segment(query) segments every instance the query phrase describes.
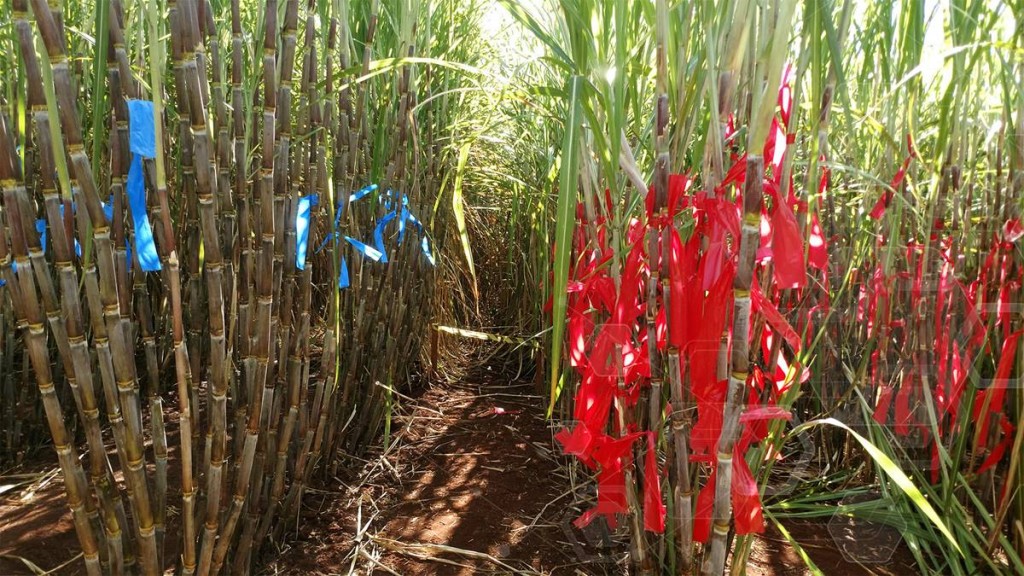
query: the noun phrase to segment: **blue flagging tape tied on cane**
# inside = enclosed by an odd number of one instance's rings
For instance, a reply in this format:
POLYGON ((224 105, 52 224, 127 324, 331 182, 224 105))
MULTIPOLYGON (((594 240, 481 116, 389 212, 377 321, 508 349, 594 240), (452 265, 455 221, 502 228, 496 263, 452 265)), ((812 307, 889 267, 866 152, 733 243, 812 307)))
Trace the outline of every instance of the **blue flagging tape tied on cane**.
POLYGON ((305 270, 306 257, 308 248, 310 223, 311 219, 311 208, 319 204, 319 199, 317 193, 299 198, 296 216, 296 268, 300 270, 305 270))
MULTIPOLYGON (((329 234, 315 251, 319 254, 331 240, 339 241, 343 239, 365 258, 377 262, 388 263, 385 235, 387 225, 397 220, 398 226, 398 245, 402 244, 408 224, 416 228, 420 236, 420 247, 431 266, 437 265, 422 223, 417 220, 409 208, 409 201, 406 195, 388 190, 378 195, 378 201, 387 212, 377 223, 374 230, 374 246, 368 245, 352 237, 342 235, 340 229, 345 203, 339 204, 335 218, 333 232, 329 234), (400 198, 400 207, 396 207, 395 197, 400 198)), ((308 220, 309 214, 307 209, 304 223, 297 220, 297 235, 299 243, 296 262, 298 267, 301 261, 304 266, 306 247, 308 240, 308 220)), ((371 184, 349 195, 347 204, 361 200, 379 189, 378 184, 371 184)), ((348 288, 350 284, 347 262, 343 255, 341 261, 338 284, 340 289, 348 288)), ((303 198, 300 202, 297 218, 303 218, 303 198)))
POLYGON ((345 240, 358 252, 366 258, 376 262, 388 262, 383 252, 360 241, 349 236, 345 236, 345 240))
POLYGON ((349 203, 357 201, 365 197, 375 191, 379 188, 377 184, 371 184, 351 194, 349 198, 349 203))
MULTIPOLYGON (((108 223, 112 223, 114 215, 114 198, 112 193, 105 204, 101 203, 101 206, 108 223)), ((132 267, 132 250, 130 244, 126 244, 125 248, 126 250, 126 257, 127 269, 130 271, 132 267)), ((77 239, 76 241, 76 251, 77 249, 77 239)))
MULTIPOLYGON (((40 244, 45 253, 47 242, 47 224, 46 219, 38 219, 35 224, 37 233, 39 234, 40 244)), ((81 246, 77 238, 74 241, 74 248, 76 256, 81 258, 82 254, 81 246)), ((60 216, 63 218, 65 213, 65 208, 63 204, 58 206, 60 216)), ((76 207, 75 203, 72 203, 72 214, 76 213, 76 207)), ((112 219, 109 214, 107 217, 108 222, 112 219)), ((106 214, 106 208, 104 205, 104 211, 106 214)))
POLYGON ((339 281, 338 285, 339 289, 345 289, 349 287, 350 283, 347 262, 344 256, 342 256, 341 260, 339 276, 339 281))
POLYGON ((129 205, 135 232, 134 236, 136 252, 142 271, 151 272, 162 270, 155 246, 152 230, 147 213, 142 160, 154 158, 156 154, 156 147, 153 102, 137 100, 128 100, 129 116, 129 141, 132 158, 127 179, 127 192, 129 205))
MULTIPOLYGON (((35 220, 35 229, 39 235, 39 239, 42 250, 45 252, 47 248, 47 220, 44 218, 35 220)), ((101 200, 101 208, 109 225, 113 221, 114 201, 112 193, 105 204, 101 200)), ((127 267, 130 271, 132 266, 132 252, 130 246, 125 246, 127 267)), ((82 258, 82 248, 77 238, 74 238, 74 250, 77 257, 82 258)), ((59 216, 63 219, 65 215, 65 204, 58 205, 59 216)), ((77 204, 72 201, 71 206, 72 214, 77 214, 77 204)), ((12 261, 12 271, 17 272, 17 266, 15 261, 12 261)), ((0 279, 0 286, 6 285, 4 281, 0 279)))

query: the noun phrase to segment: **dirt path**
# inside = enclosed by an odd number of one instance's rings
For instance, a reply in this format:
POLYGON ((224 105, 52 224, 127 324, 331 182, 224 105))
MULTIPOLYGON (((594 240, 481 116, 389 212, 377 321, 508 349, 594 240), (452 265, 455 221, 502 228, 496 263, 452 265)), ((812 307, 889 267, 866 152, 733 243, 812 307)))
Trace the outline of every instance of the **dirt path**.
MULTIPOLYGON (((405 576, 494 574, 608 575, 625 573, 625 538, 611 535, 600 521, 581 532, 571 526, 591 485, 583 476, 570 481, 570 468, 552 440, 553 429, 543 417, 543 399, 529 395, 532 385, 496 383, 433 384, 413 399, 405 399, 390 450, 368 461, 358 476, 348 481, 335 480, 336 491, 311 492, 306 498, 302 524, 294 543, 266 567, 266 574, 398 574, 405 576)), ((892 556, 865 564, 846 561, 823 523, 795 522, 788 527, 823 573, 838 576, 868 575, 893 576, 917 572, 905 547, 892 556)), ((755 541, 746 572, 750 576, 800 576, 812 574, 798 553, 772 525, 755 541)))
POLYGON ((336 574, 347 573, 353 565, 357 573, 454 575, 499 572, 569 573, 585 564, 564 541, 563 521, 572 498, 557 455, 552 450, 552 432, 544 418, 539 398, 525 395, 531 384, 437 384, 423 391, 416 400, 406 400, 406 413, 396 424, 401 426, 388 453, 368 463, 355 483, 343 483, 342 493, 309 495, 299 543, 268 567, 268 572, 336 574))

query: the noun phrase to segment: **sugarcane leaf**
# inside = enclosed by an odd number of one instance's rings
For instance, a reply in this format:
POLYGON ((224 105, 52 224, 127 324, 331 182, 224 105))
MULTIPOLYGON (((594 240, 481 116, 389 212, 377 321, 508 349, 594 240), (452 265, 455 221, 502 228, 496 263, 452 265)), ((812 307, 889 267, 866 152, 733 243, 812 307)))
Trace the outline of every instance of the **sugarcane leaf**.
POLYGON ((550 33, 542 26, 540 22, 535 18, 515 0, 500 0, 501 4, 507 9, 509 13, 528 29, 542 42, 550 49, 557 59, 551 61, 567 69, 573 69, 573 62, 570 57, 554 39, 550 33))
POLYGON ((765 509, 765 515, 775 524, 777 528, 793 549, 800 557, 809 571, 816 576, 823 576, 824 574, 817 566, 803 548, 780 521, 770 512, 765 509))
MULTIPOLYGON (((91 158, 96 159, 101 158, 102 145, 105 140, 104 134, 106 109, 105 96, 106 83, 105 83, 108 29, 108 18, 109 2, 96 2, 96 9, 95 24, 97 41, 94 47, 94 60, 95 60, 92 97, 93 107, 92 125, 93 133, 93 144, 91 158)), ((101 175, 99 170, 101 163, 94 160, 93 167, 94 178, 99 181, 101 175)))
POLYGON ((559 394, 559 377, 563 340, 566 322, 568 273, 571 250, 571 239, 575 223, 575 212, 577 192, 579 156, 577 133, 581 122, 581 111, 580 92, 583 79, 578 75, 572 75, 568 81, 567 92, 569 96, 567 104, 568 108, 562 147, 556 215, 552 323, 552 342, 549 407, 547 413, 550 418, 559 394))
POLYGON ((879 467, 913 503, 946 538, 955 550, 963 557, 963 551, 959 544, 937 512, 911 480, 892 459, 870 441, 853 430, 842 422, 833 418, 826 418, 808 422, 795 428, 792 433, 796 435, 808 428, 821 425, 828 425, 840 428, 851 434, 879 467))
POLYGON ((474 265, 471 243, 469 237, 465 215, 465 203, 463 191, 464 174, 472 142, 468 142, 461 147, 456 170, 453 194, 453 210, 463 250, 472 282, 472 286, 475 299, 479 302, 479 295, 477 277, 474 265))

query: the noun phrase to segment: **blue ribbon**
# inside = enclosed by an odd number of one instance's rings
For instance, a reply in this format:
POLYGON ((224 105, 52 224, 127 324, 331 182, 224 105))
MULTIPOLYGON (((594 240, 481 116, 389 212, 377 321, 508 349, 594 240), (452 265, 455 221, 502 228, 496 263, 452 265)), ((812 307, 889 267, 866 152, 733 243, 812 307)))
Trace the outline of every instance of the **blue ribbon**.
MULTIPOLYGON (((325 238, 315 251, 316 254, 322 251, 329 241, 339 239, 341 236, 339 232, 345 204, 343 203, 338 205, 334 222, 333 232, 325 238)), ((378 188, 377 184, 372 184, 350 194, 349 199, 349 204, 359 200, 378 188)))
POLYGON ((106 219, 108 223, 113 223, 113 217, 114 203, 113 194, 111 194, 108 199, 108 202, 105 204, 101 202, 101 206, 104 213, 106 219))
POLYGON ((384 244, 384 239, 383 237, 385 229, 388 223, 396 218, 396 213, 391 211, 379 220, 375 228, 374 235, 375 246, 382 255, 381 262, 386 263, 388 262, 387 255, 386 256, 387 250, 384 244))
POLYGON ((349 276, 347 263, 345 258, 346 257, 342 256, 340 268, 338 285, 339 289, 347 289, 350 285, 349 276))
POLYGON ((156 152, 155 123, 153 103, 149 101, 137 100, 128 100, 129 118, 129 142, 131 152, 150 159, 155 158, 156 152))
POLYGON ((404 236, 406 226, 405 225, 411 214, 408 208, 408 198, 403 195, 402 202, 401 214, 399 218, 399 231, 397 240, 399 245, 402 243, 404 236))
POLYGON ((357 201, 361 199, 378 189, 378 184, 371 184, 351 194, 349 198, 349 203, 357 201))
POLYGON ((435 266, 436 262, 431 250, 429 240, 425 232, 422 224, 409 212, 407 215, 406 219, 416 227, 421 235, 421 249, 426 257, 431 266, 435 266))
POLYGON ((318 205, 319 201, 317 193, 311 195, 299 198, 296 216, 296 268, 304 271, 308 246, 311 211, 312 207, 318 205))
MULTIPOLYGON (((35 227, 39 237, 40 245, 45 253, 46 248, 47 234, 46 223, 46 219, 38 219, 35 223, 35 227)), ((61 212, 61 216, 63 216, 63 206, 61 206, 61 212)))
POLYGON ((141 269, 146 272, 161 271, 161 266, 155 246, 152 229, 147 215, 142 158, 154 158, 156 154, 156 145, 153 106, 153 102, 137 100, 128 100, 129 116, 129 140, 132 157, 126 184, 129 206, 135 230, 134 240, 141 269))
POLYGON ((383 253, 379 251, 375 248, 367 245, 349 236, 345 236, 346 241, 365 257, 376 262, 386 261, 386 258, 383 253))
MULTIPOLYGON (((434 266, 436 262, 423 226, 415 217, 409 208, 408 196, 399 193, 401 208, 391 209, 396 202, 390 189, 377 196, 385 210, 390 210, 376 224, 374 232, 374 248, 347 236, 343 237, 365 257, 377 262, 388 263, 387 254, 384 238, 387 224, 394 220, 398 219, 398 245, 402 244, 408 223, 416 227, 421 237, 420 246, 429 263, 434 266)), ((340 227, 344 204, 340 204, 336 212, 333 232, 327 236, 314 252, 320 253, 332 239, 336 241, 342 238, 340 227)), ((376 184, 371 184, 349 195, 349 203, 358 201, 379 188, 376 184)), ((297 228, 301 237, 301 228, 297 223, 297 228)))

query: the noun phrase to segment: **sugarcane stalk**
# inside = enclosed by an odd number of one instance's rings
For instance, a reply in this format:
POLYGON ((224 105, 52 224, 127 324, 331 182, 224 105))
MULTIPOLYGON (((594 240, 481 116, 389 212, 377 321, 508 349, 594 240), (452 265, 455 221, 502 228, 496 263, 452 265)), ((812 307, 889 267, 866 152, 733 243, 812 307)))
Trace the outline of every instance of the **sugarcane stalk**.
POLYGON ((126 338, 127 323, 121 321, 113 252, 110 240, 110 230, 103 213, 89 158, 84 149, 80 119, 74 97, 71 76, 63 41, 52 12, 41 0, 32 0, 33 13, 52 68, 53 80, 62 130, 66 139, 74 175, 80 187, 77 193, 80 204, 87 210, 100 271, 100 294, 104 308, 103 316, 107 327, 113 354, 113 363, 121 406, 125 414, 126 434, 125 455, 127 459, 125 475, 129 483, 140 536, 140 558, 144 574, 158 573, 154 518, 145 468, 145 455, 142 442, 141 417, 134 364, 126 338))
MULTIPOLYGON (((256 534, 257 545, 263 541, 278 511, 289 508, 282 501, 285 485, 284 481, 288 452, 301 411, 304 421, 306 412, 301 407, 306 388, 304 375, 306 363, 303 351, 308 344, 310 293, 310 284, 312 277, 312 262, 307 261, 301 275, 302 281, 298 310, 299 324, 295 334, 290 338, 284 382, 288 390, 288 410, 285 416, 283 429, 277 439, 274 475, 271 484, 270 501, 256 534)), ((295 159, 299 173, 293 182, 305 182, 307 196, 319 187, 317 155, 318 145, 323 139, 318 129, 321 123, 315 85, 316 53, 314 31, 315 6, 311 1, 307 6, 307 16, 304 42, 306 49, 302 70, 300 93, 305 104, 299 108, 307 111, 300 120, 300 126, 306 124, 308 133, 314 134, 312 144, 303 144, 296 150, 295 159)), ((291 334, 291 301, 296 265, 294 215, 289 217, 286 247, 288 251, 285 266, 289 277, 282 309, 289 312, 282 317, 282 347, 286 341, 285 335, 291 334)), ((297 451, 296 477, 306 457, 306 452, 297 451)), ((301 429, 295 443, 302 441, 308 444, 312 438, 306 439, 305 426, 301 429)), ((294 191, 290 199, 291 211, 297 210, 297 195, 294 191)), ((313 229, 311 217, 308 234, 312 235, 313 229)))
MULTIPOLYGON (((241 463, 235 479, 233 499, 214 552, 211 573, 218 574, 228 553, 235 531, 249 492, 260 430, 264 428, 269 419, 273 393, 273 380, 268 378, 271 347, 271 312, 273 301, 272 280, 274 265, 275 216, 274 203, 274 159, 275 113, 277 100, 276 79, 276 36, 277 0, 267 0, 263 52, 263 82, 264 86, 261 166, 259 184, 260 201, 256 232, 260 240, 255 279, 257 303, 255 327, 254 363, 250 364, 253 370, 253 393, 250 398, 241 463)), ((241 556, 247 540, 244 536, 237 551, 241 556)))
MULTIPOLYGON (((169 205, 163 155, 163 118, 162 79, 164 59, 160 43, 150 42, 150 68, 153 93, 154 120, 157 152, 154 161, 156 202, 160 210, 154 210, 164 241, 158 244, 159 254, 165 271, 171 320, 171 345, 173 349, 178 399, 179 433, 181 468, 182 511, 182 546, 181 565, 182 575, 194 574, 196 563, 196 552, 195 503, 196 491, 193 476, 193 445, 192 374, 189 352, 185 339, 180 269, 169 205)), ((147 6, 147 18, 151 38, 160 38, 159 0, 150 0, 147 6)), ((171 27, 175 26, 177 18, 176 7, 173 2, 169 4, 171 27)))
MULTIPOLYGON (((58 349, 70 355, 63 358, 66 364, 73 368, 68 380, 75 393, 89 446, 90 477, 102 514, 103 538, 111 571, 119 573, 123 568, 123 550, 121 536, 122 521, 118 516, 114 492, 115 487, 101 433, 91 363, 84 334, 84 325, 76 272, 71 259, 71 252, 64 221, 60 213, 60 201, 54 181, 54 148, 50 140, 49 116, 42 92, 43 81, 34 49, 24 0, 16 0, 13 5, 19 44, 23 52, 29 90, 28 100, 40 145, 38 150, 41 163, 41 182, 55 257, 55 263, 63 296, 60 310, 56 302, 50 303, 62 318, 54 335, 59 339, 63 336, 66 342, 58 349)), ((48 268, 40 249, 33 259, 36 267, 49 280, 48 268)), ((26 194, 15 199, 20 201, 22 215, 28 214, 31 209, 26 194)), ((30 234, 29 242, 39 248, 39 239, 30 234)))
POLYGON ((743 195, 743 214, 738 264, 734 284, 734 305, 731 362, 731 366, 723 414, 722 430, 718 446, 715 496, 712 515, 713 520, 709 554, 703 567, 703 574, 723 574, 727 549, 726 543, 730 525, 733 447, 738 439, 741 426, 739 421, 745 401, 744 393, 749 369, 749 346, 748 337, 750 326, 751 302, 749 293, 751 288, 755 253, 760 241, 760 227, 762 191, 763 157, 749 154, 747 160, 746 178, 743 195))
POLYGON ((204 50, 199 24, 198 9, 194 0, 182 0, 178 3, 179 15, 179 29, 184 39, 192 42, 183 55, 182 74, 185 84, 177 88, 188 97, 189 119, 193 146, 199 211, 205 255, 204 261, 207 297, 210 346, 209 390, 210 394, 210 424, 207 437, 210 457, 207 467, 205 526, 199 562, 199 572, 204 575, 209 571, 219 520, 221 479, 226 450, 226 428, 227 370, 225 366, 225 333, 223 283, 224 260, 220 247, 220 237, 215 210, 216 166, 206 120, 206 110, 203 104, 208 98, 200 68, 205 68, 204 50))
MULTIPOLYGON (((247 133, 243 78, 243 45, 239 0, 232 0, 231 8, 232 34, 232 133, 234 145, 234 198, 238 213, 238 232, 240 241, 237 270, 237 329, 233 340, 237 339, 237 347, 232 347, 236 352, 242 371, 243 382, 234 398, 236 405, 236 437, 244 429, 249 405, 254 394, 255 360, 252 354, 252 319, 251 310, 255 298, 253 281, 255 261, 249 191, 247 183, 248 163, 247 133)), ((235 475, 241 458, 242 442, 235 442, 235 475)))
POLYGON ((20 271, 16 276, 10 269, 10 255, 0 253, 0 268, 8 285, 18 284, 18 297, 14 303, 20 307, 17 314, 24 319, 24 338, 63 477, 66 496, 72 515, 87 571, 90 576, 97 576, 101 573, 98 541, 89 518, 85 502, 90 497, 86 494, 85 475, 63 418, 63 414, 53 381, 42 309, 40 304, 31 261, 26 248, 27 244, 20 207, 17 198, 26 192, 17 177, 16 162, 10 146, 11 138, 6 118, 0 113, 0 187, 9 219, 7 223, 11 238, 11 250, 20 271))
MULTIPOLYGON (((301 284, 303 288, 298 336, 296 343, 302 345, 300 350, 302 367, 300 390, 302 394, 299 404, 303 408, 300 417, 297 441, 301 440, 296 459, 293 483, 282 506, 284 516, 289 517, 301 497, 308 470, 317 464, 319 450, 319 427, 310 427, 310 421, 315 419, 318 424, 326 420, 325 386, 325 379, 319 379, 311 406, 306 398, 310 373, 309 348, 309 336, 311 320, 312 279, 313 267, 310 261, 303 275, 301 284)), ((310 57, 310 67, 308 81, 311 105, 310 122, 313 133, 318 134, 315 146, 310 146, 310 166, 315 169, 307 180, 310 190, 315 185, 319 197, 326 197, 327 185, 326 151, 324 145, 326 138, 318 129, 326 120, 320 116, 320 105, 315 96, 316 57, 314 52, 310 57)), ((333 359, 333 349, 329 356, 326 349, 334 343, 325 340, 324 357, 333 359)), ((314 221, 311 217, 309 237, 313 237, 314 221)), ((278 528, 282 528, 285 523, 279 523, 278 528)), ((330 62, 329 52, 325 59, 330 62)), ((330 97, 326 101, 329 109, 330 97)))

